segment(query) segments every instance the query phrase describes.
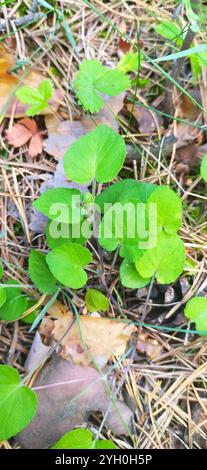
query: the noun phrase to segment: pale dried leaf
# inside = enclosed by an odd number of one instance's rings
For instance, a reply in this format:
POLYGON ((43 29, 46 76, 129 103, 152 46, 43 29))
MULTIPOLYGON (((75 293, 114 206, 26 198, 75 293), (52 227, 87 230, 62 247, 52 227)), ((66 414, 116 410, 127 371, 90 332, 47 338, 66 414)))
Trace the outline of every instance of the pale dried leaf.
POLYGON ((29 146, 28 153, 29 157, 33 158, 42 153, 43 145, 42 137, 40 132, 38 132, 34 135, 33 135, 30 141, 29 146))
POLYGON ((103 414, 109 411, 105 423, 115 434, 121 435, 129 432, 132 413, 125 404, 115 399, 115 405, 110 400, 109 392, 102 377, 96 369, 87 366, 73 365, 55 355, 47 365, 41 371, 33 385, 35 387, 40 387, 36 391, 39 403, 37 412, 35 417, 26 429, 16 436, 17 442, 24 448, 45 448, 52 445, 55 442, 64 434, 76 426, 79 426, 87 421, 90 415, 96 411, 101 411, 103 414))
POLYGON ((55 341, 61 341, 62 350, 61 355, 64 359, 71 360, 77 364, 89 364, 94 360, 102 365, 108 361, 113 355, 118 355, 123 354, 131 335, 136 329, 133 325, 128 325, 122 322, 100 317, 101 318, 93 317, 88 315, 80 316, 78 321, 74 323, 66 335, 65 334, 70 322, 73 318, 73 316, 70 312, 70 319, 66 318, 59 319, 54 321, 54 330, 52 331, 52 335, 55 341))
POLYGON ((38 331, 36 331, 30 350, 25 363, 25 368, 29 371, 33 371, 40 366, 43 361, 46 360, 49 351, 51 347, 47 345, 43 344, 40 334, 38 331))

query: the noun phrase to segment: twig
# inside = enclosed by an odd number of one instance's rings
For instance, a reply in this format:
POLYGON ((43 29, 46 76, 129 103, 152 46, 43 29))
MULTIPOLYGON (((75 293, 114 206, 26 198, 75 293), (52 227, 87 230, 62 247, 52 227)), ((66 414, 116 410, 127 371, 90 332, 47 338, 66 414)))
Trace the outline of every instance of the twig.
MULTIPOLYGON (((168 88, 165 95, 164 103, 164 107, 167 112, 167 113, 172 115, 174 114, 174 110, 173 93, 174 86, 173 82, 169 80, 167 84, 168 88)), ((178 80, 184 65, 184 61, 182 57, 175 61, 172 69, 171 76, 174 80, 178 80)), ((195 35, 195 31, 192 31, 191 26, 188 29, 187 33, 181 46, 180 51, 184 51, 190 48, 191 45, 195 35)), ((200 3, 200 0, 191 0, 192 11, 193 10, 196 14, 198 11, 200 3)), ((168 119, 165 120, 168 121, 168 119)))

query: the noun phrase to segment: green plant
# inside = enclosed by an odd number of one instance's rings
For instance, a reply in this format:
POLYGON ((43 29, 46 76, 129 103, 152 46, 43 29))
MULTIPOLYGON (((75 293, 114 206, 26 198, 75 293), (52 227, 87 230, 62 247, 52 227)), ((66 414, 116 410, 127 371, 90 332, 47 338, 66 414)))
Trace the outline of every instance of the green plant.
POLYGON ((200 174, 204 181, 207 182, 207 154, 205 154, 202 160, 200 168, 200 174))
POLYGON ((75 429, 68 432, 57 441, 50 449, 115 449, 118 447, 110 440, 94 440, 91 432, 87 429, 83 429, 75 429))
MULTIPOLYGON (((186 34, 186 32, 179 25, 172 21, 163 21, 154 26, 156 32, 176 45, 176 46, 181 47, 186 34)), ((189 58, 194 81, 196 81, 201 73, 201 66, 207 67, 207 52, 202 52, 203 45, 197 47, 197 52, 191 54, 189 58)), ((198 17, 192 11, 192 20, 191 24, 194 25, 193 28, 198 27, 197 21, 198 17), (193 22, 193 18, 197 22, 193 22)), ((187 55, 187 51, 182 51, 183 56, 187 55)), ((194 47, 192 43, 191 49, 194 47)), ((190 14, 190 9, 189 12, 190 14)))
POLYGON ((130 80, 122 71, 117 68, 115 69, 110 69, 104 66, 98 60, 84 60, 81 64, 79 70, 73 83, 75 93, 80 103, 86 111, 97 112, 104 106, 103 94, 115 96, 130 87, 130 80))
POLYGON ((16 96, 20 102, 24 104, 29 105, 28 109, 26 111, 26 116, 33 116, 38 114, 46 108, 48 107, 48 101, 52 98, 53 92, 53 86, 52 81, 48 79, 43 79, 36 89, 32 87, 27 86, 23 86, 19 88, 16 92, 16 96))
POLYGON ((196 326, 196 328, 201 335, 206 336, 207 336, 207 298, 201 297, 194 297, 187 302, 184 312, 186 317, 191 321, 195 322, 196 326))
POLYGON ((0 440, 8 439, 19 432, 29 424, 36 412, 38 402, 36 394, 29 388, 22 384, 18 371, 12 367, 4 365, 0 365, 0 420, 1 424, 0 429, 0 440))
MULTIPOLYGON (((103 215, 98 228, 98 241, 101 247, 107 251, 117 250, 123 259, 120 268, 120 276, 122 284, 126 287, 137 288, 148 284, 153 276, 162 284, 174 282, 183 271, 185 259, 184 245, 177 233, 181 225, 182 219, 182 207, 181 200, 175 192, 168 187, 126 179, 112 185, 108 187, 95 198, 95 211, 103 215), (132 226, 133 220, 135 229, 132 235, 128 233, 128 225, 132 226), (152 213, 151 208, 156 208, 156 221, 152 213), (140 226, 144 223, 144 233, 140 234, 140 226), (136 210, 140 204, 140 213, 136 210)), ((33 261, 34 253, 31 254, 29 263, 31 278, 41 292, 48 293, 48 285, 52 293, 55 289, 55 279, 60 283, 68 287, 77 288, 83 287, 87 280, 87 276, 83 268, 91 262, 91 256, 89 251, 77 242, 77 237, 71 236, 71 231, 76 225, 85 223, 90 209, 93 205, 93 195, 87 192, 84 196, 77 190, 59 188, 45 192, 34 204, 35 208, 41 211, 51 219, 50 226, 57 216, 58 224, 62 223, 70 228, 69 234, 53 244, 52 237, 47 228, 47 238, 52 251, 45 256, 34 254, 41 257, 41 273, 38 272, 38 268, 33 261), (64 212, 51 211, 52 204, 64 204, 68 212, 68 224, 64 212), (52 282, 48 283, 48 269, 52 274, 52 282), (75 196, 79 196, 78 202, 75 196)), ((64 159, 64 165, 67 176, 74 181, 81 183, 92 182, 93 192, 96 183, 108 182, 116 176, 122 165, 125 157, 125 144, 123 138, 105 125, 99 125, 92 131, 77 140, 66 153, 64 159)), ((101 309, 100 301, 93 302, 93 309, 101 309)), ((90 290, 85 299, 90 297, 90 290)))
POLYGON ((87 307, 87 308, 90 312, 101 311, 107 311, 109 308, 109 302, 106 296, 96 289, 91 288, 87 290, 85 297, 85 303, 87 307))
POLYGON ((16 320, 27 308, 28 304, 28 300, 26 296, 21 294, 22 292, 18 282, 14 280, 9 280, 4 283, 7 287, 1 287, 0 294, 0 319, 9 321, 16 320), (11 285, 17 285, 16 286, 11 285))

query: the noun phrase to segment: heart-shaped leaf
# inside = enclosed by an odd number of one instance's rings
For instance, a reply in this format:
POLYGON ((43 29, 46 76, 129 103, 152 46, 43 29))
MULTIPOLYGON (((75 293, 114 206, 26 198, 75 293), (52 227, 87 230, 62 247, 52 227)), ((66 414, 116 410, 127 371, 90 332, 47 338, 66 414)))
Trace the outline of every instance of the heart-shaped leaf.
POLYGON ((20 378, 18 371, 12 367, 4 365, 0 365, 0 420, 1 424, 0 429, 0 440, 8 439, 15 435, 27 426, 35 414, 38 401, 35 393, 27 387, 21 385, 20 378))
POLYGON ((81 198, 80 191, 75 189, 63 188, 55 188, 44 192, 37 200, 33 202, 33 206, 37 210, 41 212, 50 219, 65 223, 79 223, 82 218, 80 207, 81 198))
POLYGON ((87 277, 86 273, 83 268, 91 262, 92 258, 91 254, 88 249, 78 244, 74 243, 66 243, 63 245, 55 248, 46 256, 46 260, 51 271, 55 278, 64 285, 71 288, 77 289, 83 287, 87 281, 87 277))
POLYGON ((0 319, 6 320, 9 321, 15 320, 27 309, 28 301, 25 295, 22 295, 21 289, 18 285, 19 284, 17 281, 13 280, 9 280, 4 283, 8 285, 8 287, 4 287, 4 289, 6 296, 6 300, 2 305, 0 308, 0 319), (17 285, 17 286, 18 287, 10 287, 11 284, 17 285))
POLYGON ((177 194, 171 189, 165 186, 159 186, 153 191, 148 200, 148 206, 151 204, 155 204, 157 209, 157 224, 161 231, 164 227, 165 232, 171 234, 175 232, 180 228, 182 221, 182 205, 181 200, 177 194))
POLYGON ((124 287, 135 289, 141 288, 145 286, 150 283, 150 278, 143 278, 137 271, 134 264, 125 259, 124 259, 121 264, 120 269, 120 276, 121 282, 124 287))
POLYGON ((46 262, 46 255, 45 255, 38 251, 34 250, 32 250, 30 254, 29 261, 29 274, 32 281, 38 289, 41 292, 45 294, 52 294, 56 289, 56 280, 50 271, 46 262))
POLYGON ((182 241, 177 234, 171 235, 167 235, 165 232, 161 232, 157 239, 157 242, 154 248, 148 249, 145 250, 143 255, 134 263, 138 272, 142 277, 147 278, 151 277, 155 274, 156 280, 162 284, 168 284, 175 281, 183 271, 185 259, 185 254, 184 245, 182 241))
POLYGON ((106 125, 103 124, 98 126, 93 130, 80 138, 70 146, 64 157, 64 167, 67 177, 73 181, 80 183, 87 183, 95 179, 100 183, 103 182, 107 182, 115 178, 122 166, 124 161, 126 152, 125 143, 122 137, 106 125))
POLYGON ((187 302, 184 312, 186 317, 190 320, 194 321, 196 325, 196 329, 199 331, 201 335, 206 336, 207 336, 207 298, 203 297, 194 297, 187 302))
MULTIPOLYGON (((117 202, 125 203, 134 201, 135 202, 139 202, 146 203, 148 199, 151 194, 157 187, 156 185, 149 183, 141 183, 135 180, 131 179, 125 179, 121 181, 110 186, 98 195, 95 200, 96 203, 99 207, 101 212, 104 213, 104 204, 114 204, 117 202)), ((107 207, 105 205, 105 210, 107 207)))

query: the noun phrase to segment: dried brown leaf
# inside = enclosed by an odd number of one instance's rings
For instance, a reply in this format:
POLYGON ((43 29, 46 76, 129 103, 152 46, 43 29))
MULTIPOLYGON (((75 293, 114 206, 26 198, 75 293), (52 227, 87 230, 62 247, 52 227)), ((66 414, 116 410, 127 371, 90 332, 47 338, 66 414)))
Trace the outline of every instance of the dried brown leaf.
POLYGON ((21 446, 28 449, 45 448, 52 445, 55 442, 64 434, 76 426, 79 426, 87 421, 90 415, 96 411, 101 411, 103 414, 109 411, 107 415, 105 424, 116 434, 127 434, 130 427, 130 422, 132 417, 132 413, 126 405, 115 398, 115 402, 110 401, 110 397, 108 389, 102 377, 96 369, 87 366, 73 365, 57 356, 53 356, 51 360, 42 370, 33 385, 38 397, 38 409, 35 417, 26 429, 16 436, 16 439, 21 446))
POLYGON ((137 329, 132 325, 127 325, 122 322, 100 317, 101 318, 85 315, 79 317, 79 321, 75 322, 67 333, 66 332, 70 322, 73 318, 73 316, 70 312, 70 319, 66 318, 59 319, 54 321, 54 327, 52 334, 54 340, 61 341, 62 350, 61 352, 61 356, 66 359, 72 361, 77 364, 89 365, 93 360, 101 365, 105 364, 114 354, 118 355, 124 353, 127 344, 133 331, 137 329))

